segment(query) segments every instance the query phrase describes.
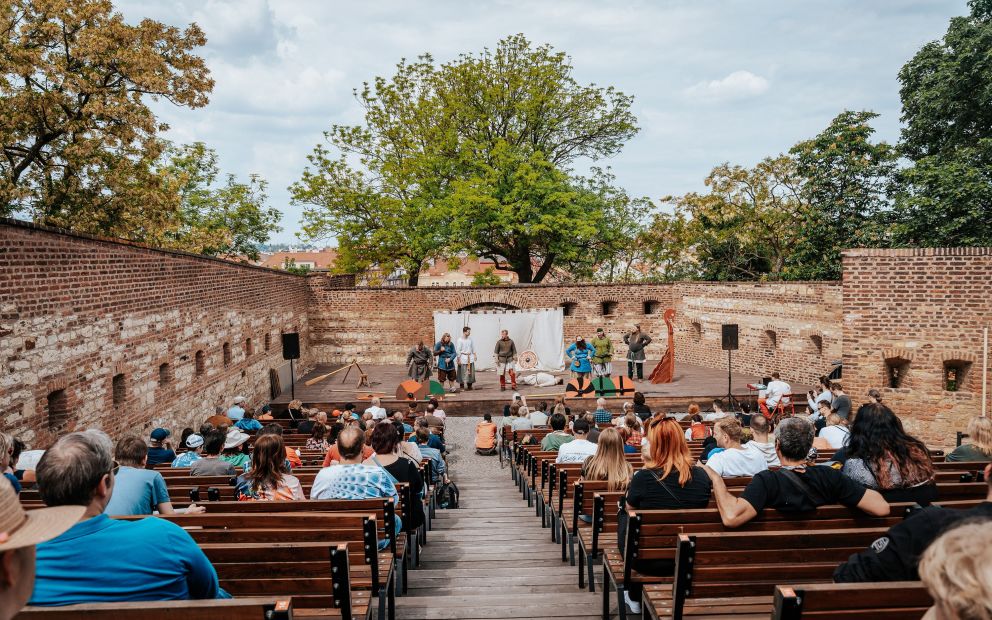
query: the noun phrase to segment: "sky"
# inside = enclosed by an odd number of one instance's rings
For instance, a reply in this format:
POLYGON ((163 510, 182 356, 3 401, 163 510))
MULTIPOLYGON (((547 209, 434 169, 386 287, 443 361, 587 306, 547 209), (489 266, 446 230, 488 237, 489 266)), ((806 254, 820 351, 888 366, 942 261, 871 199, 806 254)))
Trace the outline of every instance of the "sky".
POLYGON ((363 117, 351 91, 377 76, 391 76, 398 61, 428 52, 441 62, 489 47, 508 35, 522 33, 535 44, 547 43, 571 55, 575 78, 582 84, 611 85, 635 97, 633 109, 641 129, 619 155, 596 163, 611 167, 620 185, 633 195, 657 198, 704 189, 703 180, 714 166, 726 162, 749 166, 819 132, 843 109, 870 109, 882 115, 874 123, 880 139, 895 141, 899 135, 898 69, 925 43, 942 37, 951 16, 967 14, 966 0, 659 0, 655 1, 569 0, 367 0, 361 3, 332 0, 116 0, 115 5, 130 23, 147 17, 181 27, 195 21, 205 32, 209 43, 200 50, 216 82, 209 105, 192 111, 160 101, 151 104, 159 118, 171 127, 165 137, 180 143, 203 141, 218 152, 221 169, 245 179, 254 172, 269 181, 270 205, 282 211, 282 231, 273 235, 272 243, 296 243, 302 207, 291 205, 288 186, 301 177, 309 153, 333 124, 360 124, 363 117))

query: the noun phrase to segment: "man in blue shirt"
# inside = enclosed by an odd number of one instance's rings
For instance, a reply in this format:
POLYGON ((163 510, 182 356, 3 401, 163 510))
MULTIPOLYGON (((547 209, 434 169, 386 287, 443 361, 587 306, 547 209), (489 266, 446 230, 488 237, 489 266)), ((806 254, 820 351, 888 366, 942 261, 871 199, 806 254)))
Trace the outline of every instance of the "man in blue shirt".
POLYGON ((244 396, 236 396, 233 400, 233 405, 227 410, 226 415, 229 419, 235 422, 243 418, 245 411, 243 405, 246 400, 244 396))
POLYGON ((594 412, 595 423, 598 425, 601 424, 609 424, 612 420, 612 415, 606 408, 606 402, 604 398, 597 398, 597 408, 594 412))
POLYGON ((112 457, 112 442, 102 431, 89 430, 64 436, 44 454, 36 470, 38 487, 42 498, 49 506, 85 506, 82 519, 65 533, 37 547, 36 579, 30 605, 50 606, 95 602, 170 600, 230 598, 219 586, 216 573, 209 561, 190 536, 178 526, 163 519, 149 518, 138 521, 120 521, 103 514, 113 494, 118 467, 112 457))
POLYGON ((148 464, 154 466, 160 464, 166 464, 170 463, 177 457, 169 442, 171 432, 163 428, 155 428, 150 435, 151 443, 151 447, 148 448, 148 464))

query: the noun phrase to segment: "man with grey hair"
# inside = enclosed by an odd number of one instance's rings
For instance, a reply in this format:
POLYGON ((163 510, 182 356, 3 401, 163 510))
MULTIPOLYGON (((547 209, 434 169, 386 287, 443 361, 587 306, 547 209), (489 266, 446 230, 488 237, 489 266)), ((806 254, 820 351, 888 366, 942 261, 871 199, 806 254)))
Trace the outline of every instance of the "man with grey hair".
POLYGON ((831 467, 807 464, 807 457, 813 442, 814 428, 808 420, 794 417, 782 420, 775 432, 775 446, 781 465, 781 469, 761 471, 754 476, 739 498, 731 495, 719 474, 708 467, 703 466, 713 484, 713 493, 725 527, 737 527, 757 517, 765 507, 771 507, 784 512, 798 512, 811 511, 824 504, 841 504, 859 509, 873 516, 885 516, 889 514, 889 505, 878 492, 864 487, 831 467))
POLYGON ((164 519, 148 518, 136 521, 112 520, 104 512, 113 492, 118 465, 112 458, 113 446, 109 437, 101 431, 89 430, 64 436, 46 451, 37 467, 37 483, 41 497, 48 506, 81 506, 85 508, 80 520, 64 534, 38 546, 35 585, 30 605, 51 606, 98 602, 229 598, 228 594, 219 588, 216 572, 196 543, 182 528, 164 519))
POLYGON ((377 421, 385 419, 387 416, 387 410, 382 407, 380 397, 373 397, 370 406, 363 412, 371 414, 372 418, 377 421))

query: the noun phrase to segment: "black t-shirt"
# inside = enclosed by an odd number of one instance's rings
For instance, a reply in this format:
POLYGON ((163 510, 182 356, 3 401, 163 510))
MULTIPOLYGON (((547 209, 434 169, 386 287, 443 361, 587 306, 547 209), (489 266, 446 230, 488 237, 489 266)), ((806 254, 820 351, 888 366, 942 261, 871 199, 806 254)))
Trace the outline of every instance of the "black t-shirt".
POLYGON ((645 421, 652 416, 652 412, 650 408, 645 404, 639 404, 635 403, 633 406, 633 411, 641 421, 645 421))
POLYGON ((147 464, 151 466, 167 463, 171 463, 175 460, 177 455, 173 450, 160 447, 149 447, 147 455, 147 464))
POLYGON ((753 506, 759 514, 766 507, 771 507, 784 512, 798 512, 815 510, 818 505, 839 503, 851 507, 856 506, 862 499, 866 491, 865 487, 844 475, 838 470, 825 466, 815 466, 800 470, 791 470, 801 479, 824 501, 815 504, 782 470, 768 470, 757 473, 745 489, 741 497, 753 506))
POLYGON ((711 497, 712 485, 710 478, 702 468, 694 466, 691 469, 691 478, 684 487, 679 485, 679 472, 673 469, 667 477, 661 478, 663 472, 659 470, 652 471, 644 469, 635 472, 630 482, 626 496, 627 503, 637 509, 679 509, 706 508, 711 497))
POLYGON ((849 419, 852 406, 851 400, 848 395, 844 394, 833 399, 832 404, 832 411, 842 418, 845 419, 849 419))
POLYGON ((423 504, 420 500, 420 495, 423 489, 423 480, 418 468, 410 459, 400 457, 395 462, 384 467, 397 481, 404 483, 409 483, 413 497, 413 505, 411 509, 412 514, 406 516, 412 519, 411 527, 417 527, 424 522, 423 504))
POLYGON ((300 422, 296 430, 298 434, 303 434, 307 435, 311 434, 314 426, 314 421, 308 419, 300 422))

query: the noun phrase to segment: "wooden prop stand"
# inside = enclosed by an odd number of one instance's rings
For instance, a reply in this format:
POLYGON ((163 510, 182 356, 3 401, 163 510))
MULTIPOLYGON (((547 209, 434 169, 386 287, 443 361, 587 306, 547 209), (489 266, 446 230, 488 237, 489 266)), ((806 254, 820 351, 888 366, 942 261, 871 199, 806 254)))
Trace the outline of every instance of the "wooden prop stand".
POLYGON ((353 360, 352 362, 335 370, 311 379, 305 382, 305 386, 311 386, 332 376, 342 371, 346 371, 342 383, 346 381, 352 367, 357 367, 359 374, 359 381, 355 389, 360 389, 364 387, 372 388, 367 375, 363 370, 357 360, 353 360))

